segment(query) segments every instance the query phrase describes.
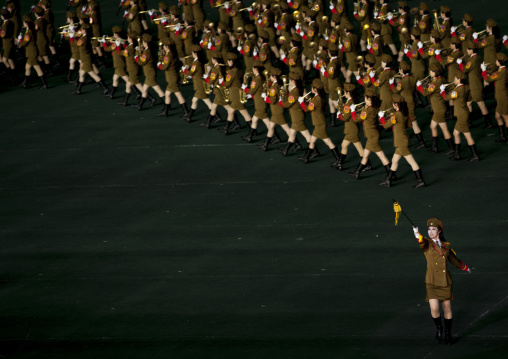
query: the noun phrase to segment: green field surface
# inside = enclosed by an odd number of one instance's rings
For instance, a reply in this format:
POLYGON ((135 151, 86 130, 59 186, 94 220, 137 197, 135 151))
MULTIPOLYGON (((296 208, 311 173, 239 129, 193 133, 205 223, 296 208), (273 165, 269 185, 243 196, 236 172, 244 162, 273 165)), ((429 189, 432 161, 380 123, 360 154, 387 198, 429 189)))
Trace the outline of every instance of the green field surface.
MULTIPOLYGON (((296 158, 305 152, 291 153, 285 158, 276 150, 285 144, 272 145, 267 153, 258 150, 267 130, 259 123, 260 134, 251 145, 240 139, 248 132, 240 115, 244 128, 227 136, 198 125, 208 117, 208 110, 201 102, 191 124, 180 119, 181 111, 174 96, 171 117, 158 117, 162 103, 140 110, 115 104, 125 95, 122 82, 114 100, 102 96, 101 90, 92 84, 83 87, 83 95, 72 95, 73 86, 64 82, 65 70, 48 78, 49 90, 40 90, 34 74, 29 90, 8 84, 5 77, 0 78, 0 358, 238 358, 320 358, 507 358, 508 346, 508 261, 507 170, 508 144, 495 143, 498 129, 484 130, 478 106, 474 105, 472 132, 482 161, 469 163, 470 153, 463 138, 462 161, 449 161, 442 136, 438 155, 415 147, 417 138, 411 136, 411 150, 422 169, 427 188, 413 189, 416 180, 409 165, 402 159, 392 188, 379 187, 387 174, 375 155, 370 156, 374 169, 355 180, 348 174, 360 161, 352 146, 342 173, 330 167, 333 157, 322 141, 317 143, 322 156, 304 164, 296 158), (425 261, 409 222, 403 215, 395 227, 392 199, 396 200, 424 234, 428 217, 437 217, 444 222, 446 237, 461 259, 473 267, 470 275, 454 268, 453 333, 457 341, 452 347, 434 342, 435 329, 425 297, 425 261)), ((466 11, 474 16, 476 30, 483 30, 486 18, 497 19, 502 35, 508 32, 505 2, 460 0, 428 2, 432 9, 447 3, 457 23, 466 11)), ((122 19, 115 16, 118 1, 101 0, 105 34, 122 19)), ((430 144, 430 109, 416 110, 425 139, 430 144)), ((64 24, 66 1, 53 1, 57 27, 64 24)), ((384 132, 380 143, 389 158, 394 154, 392 132, 384 132)), ((343 125, 328 130, 333 142, 339 146, 343 136, 343 125)), ((496 106, 492 90, 486 92, 486 103, 493 117, 496 106)), ((102 72, 107 84, 111 86, 112 66, 102 72)), ((190 106, 191 84, 181 89, 190 106)), ((205 8, 214 20, 217 16, 206 1, 205 8)), ((31 2, 22 0, 23 10, 29 10, 31 2)), ((165 88, 164 75, 159 73, 159 83, 165 88)), ((149 7, 155 7, 159 1, 148 0, 149 7)))

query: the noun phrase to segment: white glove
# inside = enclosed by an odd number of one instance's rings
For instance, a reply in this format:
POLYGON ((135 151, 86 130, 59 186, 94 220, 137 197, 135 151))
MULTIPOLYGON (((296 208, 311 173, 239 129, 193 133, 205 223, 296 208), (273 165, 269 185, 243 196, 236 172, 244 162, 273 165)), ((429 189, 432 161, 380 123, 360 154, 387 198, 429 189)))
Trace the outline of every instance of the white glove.
POLYGON ((105 43, 106 41, 106 39, 104 38, 102 38, 97 41, 100 43, 105 43))
POLYGON ((418 239, 420 235, 418 227, 413 227, 414 234, 417 239, 418 239))
POLYGON ((423 48, 423 44, 420 40, 418 43, 419 44, 417 44, 419 49, 423 48))
POLYGON ((129 13, 128 9, 127 11, 126 9, 124 12, 124 17, 128 17, 127 16, 129 13))
POLYGON ((242 88, 241 86, 242 90, 244 90, 248 87, 247 86, 246 84, 242 84, 242 88))
POLYGON ((87 10, 87 6, 83 6, 82 8, 82 12, 85 12, 87 10))
POLYGON ((208 74, 205 74, 201 77, 206 80, 208 76, 206 75, 208 74))
POLYGON ((281 57, 280 57, 282 61, 286 58, 286 55, 285 54, 281 54, 281 57))
POLYGON ((263 99, 264 101, 266 99, 267 95, 266 93, 262 93, 261 96, 263 99))
POLYGON ((298 33, 300 29, 300 25, 299 24, 295 26, 295 29, 298 33))
POLYGON ((393 18, 393 14, 392 13, 388 13, 387 16, 388 20, 392 20, 393 18))
POLYGON ((435 52, 436 55, 439 55, 441 51, 440 49, 436 49, 435 52))
POLYGON ((374 18, 377 18, 379 14, 378 12, 374 12, 373 16, 374 14, 374 18))
POLYGON ((74 31, 75 27, 74 24, 71 24, 68 29, 70 30, 68 31, 74 31))
POLYGON ((280 25, 276 22, 274 24, 275 29, 276 28, 280 25))
POLYGON ((303 30, 302 29, 299 33, 299 34, 302 38, 305 34, 303 30))
POLYGON ((440 87, 440 91, 442 92, 445 91, 446 87, 443 83, 440 87))
POLYGON ((419 79, 416 83, 417 88, 418 87, 422 85, 422 83, 419 79))
POLYGON ((253 8, 252 7, 248 7, 247 11, 248 10, 250 12, 254 11, 253 10, 253 8))
POLYGON ((324 38, 327 42, 329 39, 329 37, 325 35, 324 38))
POLYGON ((121 46, 121 41, 120 40, 116 40, 115 43, 117 47, 121 46))
POLYGON ((18 42, 19 42, 23 39, 23 35, 20 33, 18 36, 18 42))
POLYGON ((451 33, 454 33, 456 31, 456 27, 454 26, 452 26, 451 29, 451 33))
POLYGON ((474 39, 477 39, 478 37, 478 33, 474 32, 476 33, 472 33, 474 34, 472 35, 474 39))
POLYGON ((258 51, 256 50, 254 50, 253 55, 253 56, 257 56, 258 55, 258 51))
POLYGON ((220 78, 222 79, 219 79, 219 85, 222 85, 224 83, 224 79, 220 78))
POLYGON ((176 33, 177 32, 180 31, 181 27, 180 23, 179 25, 178 23, 175 28, 176 33))
POLYGON ((325 68, 321 68, 320 72, 321 72, 324 77, 325 72, 326 72, 325 68))
POLYGON ((354 112, 356 108, 356 105, 354 104, 350 106, 351 112, 354 112))
POLYGON ((339 44, 339 50, 342 50, 343 46, 342 44, 339 44))
POLYGON ((256 22, 259 22, 257 23, 261 25, 262 23, 262 19, 260 19, 256 22))
POLYGON ((503 39, 503 42, 508 40, 508 35, 504 35, 502 39, 503 39))
POLYGON ((358 74, 356 77, 357 82, 358 81, 360 80, 360 76, 358 74))
POLYGON ((469 267, 467 271, 470 275, 472 272, 471 267, 470 269, 469 267))
POLYGON ((246 95, 247 99, 252 99, 252 95, 248 94, 247 93, 247 97, 246 95))
POLYGON ((301 95, 298 99, 298 100, 300 104, 304 101, 304 97, 302 96, 301 95))
POLYGON ((207 47, 209 48, 207 49, 211 49, 212 45, 211 42, 209 42, 207 47))
POLYGON ((239 53, 242 49, 242 47, 240 46, 239 47, 238 45, 237 50, 239 53))
POLYGON ((186 70, 187 66, 183 65, 185 66, 182 66, 181 70, 184 72, 186 70))
MULTIPOLYGON (((72 40, 75 36, 75 32, 73 31, 71 32, 69 32, 69 36, 72 40)), ((21 34, 20 35, 21 37, 21 34)))
POLYGON ((385 117, 384 116, 384 112, 383 111, 379 111, 378 114, 379 118, 385 117))
POLYGON ((462 59, 458 58, 460 59, 457 59, 457 63, 458 65, 462 64, 462 59))
POLYGON ((229 2, 226 2, 224 6, 226 8, 224 9, 229 9, 230 7, 229 2))
POLYGON ((367 49, 369 50, 373 47, 371 45, 367 44, 367 49))
POLYGON ((375 72, 373 71, 372 70, 369 74, 370 78, 374 78, 375 76, 375 72))
POLYGON ((392 78, 389 80, 389 84, 392 85, 394 82, 394 78, 392 78))
POLYGON ((354 11, 353 15, 354 13, 354 16, 357 16, 358 12, 354 11))
POLYGON ((487 66, 484 62, 480 65, 483 73, 484 72, 487 70, 487 66))
POLYGON ((148 10, 148 12, 149 16, 153 16, 154 12, 153 10, 148 10))
POLYGON ((318 63, 318 61, 316 60, 313 61, 313 66, 316 67, 318 63))
POLYGON ((334 5, 331 3, 330 2, 329 9, 332 10, 334 9, 334 5))
POLYGON ((157 67, 158 69, 160 65, 161 67, 162 63, 160 62, 157 63, 157 67))

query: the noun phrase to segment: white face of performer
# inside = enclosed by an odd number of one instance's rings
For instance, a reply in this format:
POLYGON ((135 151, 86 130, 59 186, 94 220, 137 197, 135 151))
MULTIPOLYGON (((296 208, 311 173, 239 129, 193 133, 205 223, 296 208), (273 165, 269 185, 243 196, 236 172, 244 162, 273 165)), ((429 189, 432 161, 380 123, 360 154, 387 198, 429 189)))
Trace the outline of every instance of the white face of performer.
POLYGON ((433 226, 429 226, 428 228, 428 232, 429 236, 432 240, 436 240, 439 239, 439 233, 441 232, 438 228, 433 226))

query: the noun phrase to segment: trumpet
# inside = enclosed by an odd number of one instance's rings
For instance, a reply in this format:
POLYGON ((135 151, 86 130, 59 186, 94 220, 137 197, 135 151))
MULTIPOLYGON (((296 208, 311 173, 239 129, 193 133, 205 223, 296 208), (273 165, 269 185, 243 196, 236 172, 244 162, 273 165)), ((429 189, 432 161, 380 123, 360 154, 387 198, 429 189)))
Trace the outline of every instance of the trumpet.
POLYGON ((357 112, 361 112, 365 109, 366 105, 366 102, 365 101, 361 103, 360 103, 356 105, 355 104, 355 108, 354 112, 359 113, 357 112))
POLYGON ((445 88, 445 93, 448 94, 450 93, 456 88, 455 83, 451 82, 452 83, 442 84, 444 85, 446 89, 445 88))
POLYGON ((263 74, 265 78, 265 82, 263 84, 263 92, 267 94, 268 94, 269 90, 269 86, 268 81, 269 77, 268 74, 268 70, 264 70, 263 73, 263 74))
POLYGON ((475 34, 479 35, 477 36, 477 40, 480 42, 484 40, 485 38, 489 36, 489 33, 488 35, 487 30, 482 30, 484 31, 481 31, 475 34))
POLYGON ((429 74, 428 76, 421 80, 420 79, 421 85, 422 87, 427 88, 430 84, 432 80, 431 76, 429 74))
POLYGON ((315 94, 311 92, 309 92, 303 96, 304 101, 306 102, 310 102, 315 96, 315 94), (309 96, 312 95, 312 98, 308 98, 308 96, 309 96))
POLYGON ((387 110, 383 112, 383 116, 384 118, 388 118, 396 112, 398 111, 396 110, 392 107, 387 110))
POLYGON ((386 14, 382 15, 381 15, 376 18, 378 20, 386 20, 388 19, 388 15, 390 14, 394 17, 397 17, 401 14, 397 11, 393 11, 386 14))
POLYGON ((162 16, 153 20, 155 24, 156 23, 157 24, 163 20, 169 20, 171 19, 170 15, 166 15, 162 16))
MULTIPOLYGON (((247 94, 241 89, 239 89, 240 98, 240 102, 244 105, 247 101, 247 94)), ((244 74, 243 79, 243 85, 248 85, 248 78, 254 74, 252 72, 248 72, 244 74)))
POLYGON ((287 93, 289 84, 288 77, 287 75, 282 75, 281 78, 283 85, 282 87, 280 96, 283 101, 286 101, 287 99, 287 93))
POLYGON ((69 24, 61 26, 57 29, 63 29, 71 27, 69 26, 73 26, 76 24, 69 24))
POLYGON ((151 12, 149 11, 154 12, 159 12, 161 11, 154 9, 150 9, 152 10, 146 10, 137 12, 140 14, 145 13, 151 12))
POLYGON ((238 12, 246 11, 250 9, 252 9, 256 8, 258 4, 256 3, 258 2, 253 2, 250 7, 243 8, 237 11, 240 11, 238 12))
POLYGON ((461 35, 465 30, 465 28, 463 24, 460 24, 456 26, 455 32, 457 35, 461 35))
POLYGON ((440 55, 441 53, 441 56, 445 57, 451 54, 453 50, 452 51, 451 47, 447 47, 449 48, 442 49, 440 55))
POLYGON ((214 8, 226 7, 224 6, 228 5, 229 6, 231 2, 229 1, 227 1, 221 4, 217 5, 214 6, 214 8))

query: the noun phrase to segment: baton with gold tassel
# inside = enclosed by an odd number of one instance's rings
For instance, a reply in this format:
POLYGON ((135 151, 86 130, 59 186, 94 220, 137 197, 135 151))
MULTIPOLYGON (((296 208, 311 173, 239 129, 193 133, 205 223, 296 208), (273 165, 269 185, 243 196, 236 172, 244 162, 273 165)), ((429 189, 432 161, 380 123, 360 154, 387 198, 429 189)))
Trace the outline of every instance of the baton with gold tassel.
POLYGON ((395 215, 395 224, 397 227, 399 216, 400 218, 400 213, 404 214, 404 215, 412 225, 413 227, 417 227, 416 226, 402 209, 399 203, 394 199, 393 198, 393 203, 395 215))

